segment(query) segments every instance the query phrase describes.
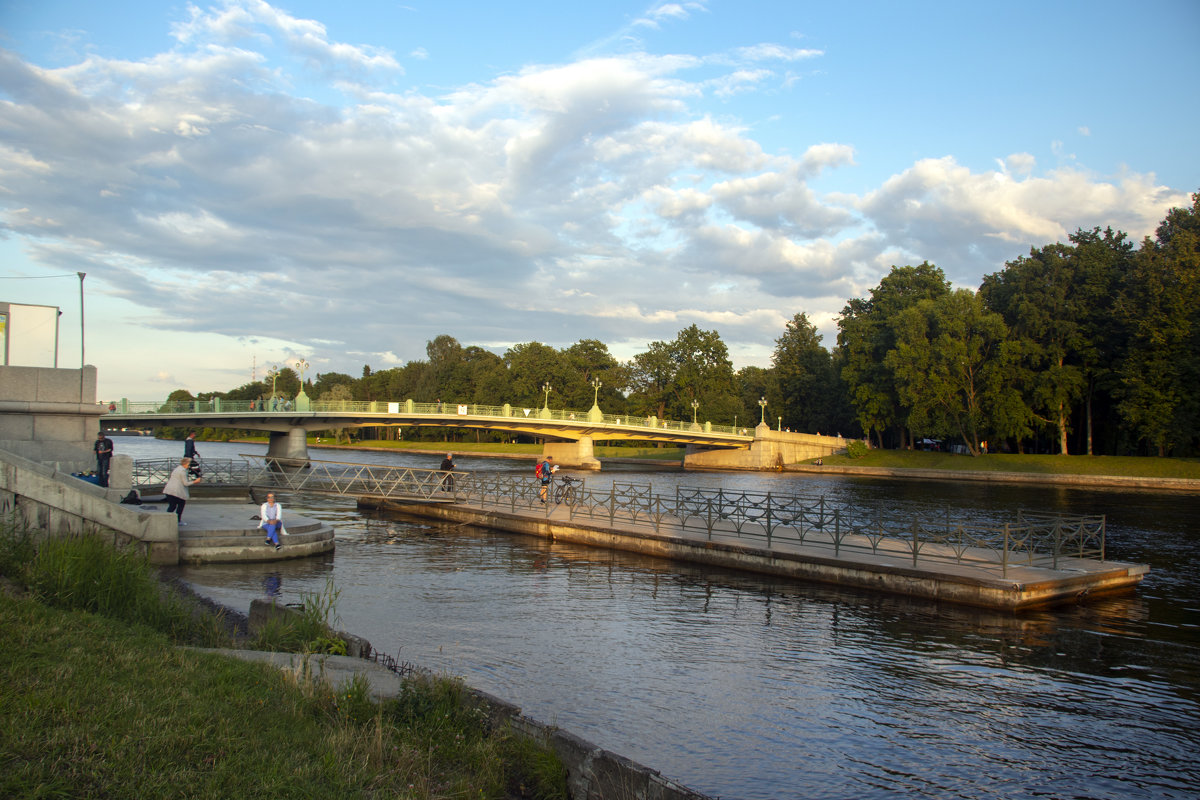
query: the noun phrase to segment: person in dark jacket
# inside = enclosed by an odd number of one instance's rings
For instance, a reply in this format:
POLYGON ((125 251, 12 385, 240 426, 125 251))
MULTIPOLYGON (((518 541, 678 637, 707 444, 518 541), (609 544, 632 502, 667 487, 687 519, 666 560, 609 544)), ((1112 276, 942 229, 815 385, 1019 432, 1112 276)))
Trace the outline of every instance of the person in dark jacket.
POLYGON ((104 487, 108 486, 109 467, 110 461, 114 451, 113 442, 105 436, 104 432, 100 430, 94 443, 94 451, 96 456, 97 468, 98 485, 104 487))
POLYGON ((448 474, 443 477, 442 484, 442 491, 454 491, 454 477, 451 471, 455 469, 455 465, 453 461, 453 453, 447 453, 445 458, 441 464, 440 469, 448 474))

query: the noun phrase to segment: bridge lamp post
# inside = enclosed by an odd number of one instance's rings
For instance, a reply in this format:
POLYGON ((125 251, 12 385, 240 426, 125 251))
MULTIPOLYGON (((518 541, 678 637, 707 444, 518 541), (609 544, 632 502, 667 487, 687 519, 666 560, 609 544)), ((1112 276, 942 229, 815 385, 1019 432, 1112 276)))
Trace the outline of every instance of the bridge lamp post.
POLYGON ((760 424, 765 424, 765 409, 767 405, 767 401, 765 400, 765 396, 762 396, 758 402, 761 408, 760 424))
POLYGON ((548 406, 548 396, 552 390, 552 386, 548 381, 541 386, 541 390, 545 393, 545 398, 542 418, 549 418, 550 414, 548 406))
POLYGON ((296 365, 299 372, 300 382, 300 388, 296 400, 296 411, 309 411, 311 408, 309 399, 304 390, 304 375, 310 364, 304 359, 300 359, 296 365))
POLYGON ((278 366, 272 365, 268 372, 268 377, 270 377, 272 386, 271 395, 274 399, 276 388, 276 381, 279 374, 278 366))
POLYGON ((777 430, 781 432, 782 430, 782 416, 778 417, 778 426, 777 430))
POLYGON ((594 388, 594 400, 593 405, 588 414, 589 421, 594 422, 603 422, 603 414, 598 405, 598 392, 602 385, 602 381, 598 378, 594 378, 591 382, 594 388))
POLYGON ((691 402, 691 406, 693 410, 693 425, 697 425, 697 413, 699 404, 698 400, 694 399, 691 402))

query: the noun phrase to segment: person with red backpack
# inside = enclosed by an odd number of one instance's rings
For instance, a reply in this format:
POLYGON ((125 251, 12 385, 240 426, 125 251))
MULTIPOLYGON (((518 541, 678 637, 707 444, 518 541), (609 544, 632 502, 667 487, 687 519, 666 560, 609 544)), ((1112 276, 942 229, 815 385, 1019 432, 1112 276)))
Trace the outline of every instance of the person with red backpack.
POLYGON ((540 480, 539 497, 543 504, 547 504, 548 490, 552 474, 555 468, 549 462, 553 460, 551 456, 547 456, 544 461, 539 461, 535 468, 535 475, 540 480))

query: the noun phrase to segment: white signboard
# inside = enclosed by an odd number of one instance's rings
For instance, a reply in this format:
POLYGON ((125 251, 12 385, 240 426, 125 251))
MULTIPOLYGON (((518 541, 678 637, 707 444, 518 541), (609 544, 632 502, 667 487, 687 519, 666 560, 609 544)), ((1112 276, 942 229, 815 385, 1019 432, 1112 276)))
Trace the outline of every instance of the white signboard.
POLYGON ((54 306, 29 305, 0 302, 0 353, 6 366, 57 367, 57 349, 59 308, 54 306))

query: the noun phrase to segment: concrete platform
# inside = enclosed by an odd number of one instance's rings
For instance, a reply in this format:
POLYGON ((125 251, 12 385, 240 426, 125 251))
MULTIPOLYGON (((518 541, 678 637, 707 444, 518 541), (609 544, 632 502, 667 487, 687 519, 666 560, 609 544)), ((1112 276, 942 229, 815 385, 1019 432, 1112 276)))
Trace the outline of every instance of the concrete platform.
MULTIPOLYGON (((265 562, 304 557, 334 550, 334 529, 323 522, 291 513, 285 508, 284 520, 287 534, 280 537, 281 550, 265 543, 265 532, 258 527, 259 504, 194 499, 188 501, 183 513, 183 524, 179 528, 179 563, 193 564, 243 562, 265 562)), ((165 512, 166 506, 158 503, 144 503, 138 510, 165 512)))
MULTIPOLYGON (((839 548, 815 535, 802 542, 776 536, 768 543, 763 536, 743 536, 732 530, 712 532, 683 527, 673 518, 656 525, 649 521, 574 518, 566 505, 540 506, 524 509, 505 503, 502 507, 461 502, 449 506, 386 502, 377 505, 404 513, 562 541, 732 569, 906 595, 1004 611, 1017 611, 1075 603, 1091 597, 1133 590, 1149 570, 1146 565, 1081 558, 1060 558, 1054 567, 1009 563, 1005 569, 986 552, 965 553, 968 558, 956 561, 952 547, 924 544, 917 562, 896 543, 882 542, 874 549, 839 548)), ((360 506, 371 507, 378 503, 360 499, 360 506)))

